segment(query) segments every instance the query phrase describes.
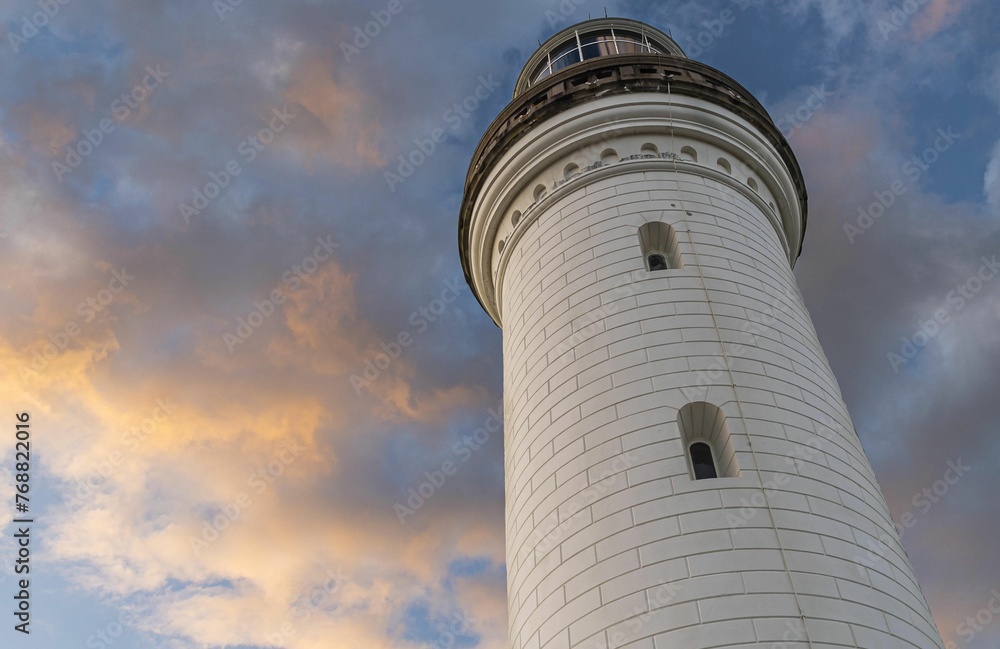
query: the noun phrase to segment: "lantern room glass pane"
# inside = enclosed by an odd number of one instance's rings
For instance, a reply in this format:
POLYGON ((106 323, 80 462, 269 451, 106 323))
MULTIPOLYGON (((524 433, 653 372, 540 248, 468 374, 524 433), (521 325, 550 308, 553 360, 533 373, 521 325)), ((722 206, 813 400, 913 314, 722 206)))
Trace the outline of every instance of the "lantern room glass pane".
POLYGON ((601 30, 588 33, 579 33, 569 40, 552 49, 546 60, 536 67, 533 77, 533 83, 572 65, 587 60, 620 54, 661 53, 666 50, 662 45, 654 44, 641 33, 622 30, 601 30))
POLYGON ((555 72, 570 65, 581 62, 579 49, 575 41, 569 44, 552 53, 552 72, 555 72))
POLYGON ((584 60, 605 56, 613 55, 617 53, 612 35, 610 31, 583 35, 580 36, 582 53, 584 60))

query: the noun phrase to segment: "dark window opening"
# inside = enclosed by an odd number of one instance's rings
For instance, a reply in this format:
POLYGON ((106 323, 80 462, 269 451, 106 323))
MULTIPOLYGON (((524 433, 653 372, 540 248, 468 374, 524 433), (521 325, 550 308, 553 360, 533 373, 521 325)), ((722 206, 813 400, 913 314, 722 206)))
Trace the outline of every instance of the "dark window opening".
POLYGON ((650 271, 668 270, 668 266, 664 255, 658 253, 654 253, 649 255, 647 259, 650 271))
MULTIPOLYGON (((647 270, 651 272, 684 268, 676 233, 670 225, 661 221, 649 221, 638 228, 642 259, 647 270)), ((646 143, 641 150, 642 155, 649 157, 655 157, 658 153, 656 146, 651 143, 646 143)))
POLYGON ((717 478, 717 474, 711 449, 706 443, 698 442, 690 445, 691 458, 696 480, 717 478))

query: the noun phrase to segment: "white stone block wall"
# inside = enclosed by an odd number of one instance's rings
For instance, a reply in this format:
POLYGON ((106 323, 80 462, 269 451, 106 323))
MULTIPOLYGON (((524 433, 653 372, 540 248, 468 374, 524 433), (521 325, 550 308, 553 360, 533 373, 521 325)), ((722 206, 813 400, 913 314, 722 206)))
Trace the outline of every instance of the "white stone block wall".
POLYGON ((747 123, 705 102, 674 96, 671 121, 662 94, 592 101, 539 127, 539 138, 519 143, 498 167, 480 203, 476 241, 489 277, 504 337, 505 445, 510 645, 515 649, 822 647, 925 649, 943 646, 792 275, 788 222, 799 218, 788 175, 774 149, 747 123), (726 417, 741 476, 694 481, 676 420, 679 408, 699 400, 719 406, 726 417), (663 220, 676 230, 683 268, 646 272, 637 229, 649 220, 663 220), (585 170, 611 148, 619 161, 652 144, 658 157, 620 161, 583 172, 557 187, 569 164, 585 170), (659 157, 693 147, 698 162, 659 157))

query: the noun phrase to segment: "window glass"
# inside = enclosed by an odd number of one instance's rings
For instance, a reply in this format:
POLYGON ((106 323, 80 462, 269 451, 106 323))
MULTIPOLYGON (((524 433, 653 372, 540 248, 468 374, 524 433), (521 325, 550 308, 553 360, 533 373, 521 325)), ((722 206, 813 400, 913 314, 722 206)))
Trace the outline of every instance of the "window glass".
POLYGON ((571 45, 557 51, 552 54, 552 71, 555 72, 570 65, 580 62, 579 50, 575 42, 571 45))
POLYGON ((660 45, 653 43, 639 33, 620 30, 605 30, 579 35, 579 46, 576 37, 563 43, 552 50, 548 58, 537 67, 533 76, 533 83, 569 66, 585 60, 619 54, 660 53, 667 50, 660 45))
POLYGON ((657 253, 648 255, 649 270, 654 271, 667 270, 668 266, 664 255, 657 253))
POLYGON ((581 42, 584 60, 616 54, 615 45, 610 32, 581 35, 581 42))
POLYGON ((698 442, 691 445, 690 450, 692 463, 694 470, 696 480, 717 478, 717 474, 710 447, 706 443, 698 442))
POLYGON ((642 38, 637 34, 622 34, 620 33, 615 35, 618 36, 618 54, 638 54, 645 51, 645 49, 642 45, 642 38))

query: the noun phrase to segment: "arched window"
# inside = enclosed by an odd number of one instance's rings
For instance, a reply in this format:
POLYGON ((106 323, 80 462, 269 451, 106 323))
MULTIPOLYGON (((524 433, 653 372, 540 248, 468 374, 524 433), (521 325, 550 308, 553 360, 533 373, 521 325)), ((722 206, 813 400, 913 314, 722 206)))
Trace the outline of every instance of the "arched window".
POLYGON ((694 162, 698 162, 698 156, 697 152, 693 147, 689 146, 685 146, 681 148, 680 154, 682 159, 694 162))
POLYGON ((648 142, 643 144, 640 150, 641 155, 645 155, 658 156, 659 154, 658 147, 652 143, 648 142))
POLYGON ((618 162, 619 158, 617 152, 613 149, 609 148, 604 150, 601 154, 601 162, 602 166, 607 166, 618 162))
POLYGON ((675 230, 669 224, 658 221, 653 221, 645 224, 639 228, 640 243, 647 270, 652 272, 673 269, 683 268, 683 264, 675 230))
POLYGON ((694 402, 684 406, 679 410, 677 419, 683 445, 687 453, 690 474, 692 479, 699 480, 720 477, 739 477, 740 473, 733 442, 726 421, 726 417, 720 408, 707 402, 694 402))
POLYGON ((730 162, 724 157, 720 157, 717 161, 717 165, 724 171, 728 174, 732 175, 732 167, 730 162))

